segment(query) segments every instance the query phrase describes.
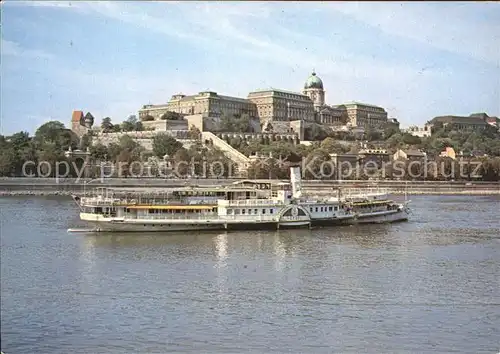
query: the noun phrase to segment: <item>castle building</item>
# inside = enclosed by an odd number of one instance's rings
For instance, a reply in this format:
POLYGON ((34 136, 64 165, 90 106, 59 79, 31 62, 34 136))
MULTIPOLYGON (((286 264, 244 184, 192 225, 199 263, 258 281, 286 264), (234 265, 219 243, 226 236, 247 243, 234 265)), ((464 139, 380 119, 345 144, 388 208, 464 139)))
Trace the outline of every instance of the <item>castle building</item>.
POLYGON ((258 116, 261 122, 268 121, 284 121, 286 122, 296 120, 314 121, 314 110, 313 103, 308 96, 303 94, 272 88, 273 89, 261 90, 257 90, 249 93, 248 100, 254 103, 257 109, 258 116))
POLYGON ((325 104, 325 92, 323 82, 313 71, 305 83, 301 93, 272 88, 250 92, 246 98, 241 98, 221 95, 212 91, 201 92, 196 95, 174 95, 167 104, 157 105, 144 105, 139 111, 139 118, 152 126, 164 126, 160 123, 163 115, 169 112, 174 112, 193 119, 197 116, 198 122, 207 119, 216 119, 222 116, 232 116, 238 114, 247 114, 251 118, 258 118, 262 126, 269 124, 279 126, 281 131, 290 131, 288 122, 316 122, 328 126, 336 126, 349 125, 353 127, 365 127, 381 128, 388 122, 387 113, 383 108, 377 106, 355 102, 332 106, 325 104))
POLYGON ((322 80, 318 77, 314 71, 304 84, 303 94, 308 96, 311 101, 313 102, 315 114, 315 121, 324 125, 340 125, 345 124, 346 116, 345 111, 335 106, 330 106, 325 104, 325 93, 322 80))
POLYGON ((491 118, 485 113, 476 113, 468 116, 458 116, 450 115, 434 117, 428 124, 432 129, 436 125, 440 124, 444 127, 448 126, 455 130, 462 131, 474 131, 484 130, 488 125, 487 118, 491 118))
POLYGON ((344 104, 337 106, 346 112, 347 118, 347 122, 352 126, 377 128, 381 128, 388 123, 388 118, 387 113, 384 108, 378 106, 357 102, 352 102, 344 104))
POLYGON ((235 114, 247 114, 252 118, 257 117, 257 109, 254 103, 249 100, 241 98, 221 95, 212 91, 206 91, 193 95, 187 95, 179 94, 173 95, 168 103, 163 105, 145 105, 139 112, 139 118, 144 120, 146 116, 152 116, 155 120, 159 120, 163 114, 169 111, 185 115, 204 115, 208 117, 220 117, 224 115, 232 116, 235 114))
POLYGON ((92 127, 94 122, 94 118, 90 112, 85 115, 84 116, 83 111, 73 111, 71 121, 71 130, 79 137, 81 137, 87 133, 92 127))

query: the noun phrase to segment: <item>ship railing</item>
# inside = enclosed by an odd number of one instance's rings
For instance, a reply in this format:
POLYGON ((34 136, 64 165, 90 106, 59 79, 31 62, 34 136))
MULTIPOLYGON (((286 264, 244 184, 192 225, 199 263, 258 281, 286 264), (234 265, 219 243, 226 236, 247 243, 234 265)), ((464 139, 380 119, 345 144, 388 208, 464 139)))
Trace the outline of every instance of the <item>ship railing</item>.
POLYGON ((234 206, 270 206, 279 205, 283 204, 283 202, 279 200, 257 199, 247 199, 243 200, 220 200, 218 201, 218 205, 223 207, 234 206))
POLYGON ((217 199, 211 199, 192 201, 187 200, 183 198, 179 199, 159 199, 155 200, 149 199, 146 200, 140 199, 108 198, 89 197, 81 199, 81 204, 91 206, 114 206, 143 205, 149 205, 153 207, 159 205, 211 205, 217 203, 217 199))
POLYGON ((379 195, 387 195, 389 190, 384 188, 349 188, 341 191, 341 196, 345 198, 360 197, 379 195))

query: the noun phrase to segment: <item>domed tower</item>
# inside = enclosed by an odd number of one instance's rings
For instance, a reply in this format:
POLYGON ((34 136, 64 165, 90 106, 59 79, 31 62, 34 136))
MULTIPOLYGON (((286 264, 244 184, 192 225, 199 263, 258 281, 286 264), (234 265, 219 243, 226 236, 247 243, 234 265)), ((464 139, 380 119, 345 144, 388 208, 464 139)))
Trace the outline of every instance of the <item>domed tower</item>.
POLYGON ((311 75, 305 83, 303 93, 309 97, 313 101, 315 109, 318 109, 325 104, 325 93, 322 80, 318 77, 314 71, 313 71, 311 75))

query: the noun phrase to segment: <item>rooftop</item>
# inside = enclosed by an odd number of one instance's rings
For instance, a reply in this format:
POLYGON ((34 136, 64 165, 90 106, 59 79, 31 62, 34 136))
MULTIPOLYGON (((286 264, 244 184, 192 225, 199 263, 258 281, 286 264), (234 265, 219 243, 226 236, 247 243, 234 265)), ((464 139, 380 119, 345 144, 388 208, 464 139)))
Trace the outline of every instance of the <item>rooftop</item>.
POLYGON ((485 125, 487 124, 484 119, 481 118, 483 117, 473 116, 460 116, 446 115, 444 116, 439 116, 435 117, 430 121, 433 123, 439 122, 444 123, 451 123, 466 124, 481 125, 485 125))
POLYGON ((307 96, 301 93, 297 92, 274 88, 270 87, 272 88, 262 89, 258 89, 253 91, 249 93, 249 96, 253 94, 254 93, 273 92, 279 92, 284 93, 297 95, 307 97, 307 96))
POLYGON ((374 108, 383 109, 382 107, 374 105, 361 102, 355 101, 350 101, 343 104, 342 105, 346 106, 357 105, 361 106, 370 107, 374 108))
POLYGON ((80 110, 76 111, 73 111, 72 118, 71 120, 74 122, 80 122, 80 121, 83 117, 83 111, 79 111, 80 110))

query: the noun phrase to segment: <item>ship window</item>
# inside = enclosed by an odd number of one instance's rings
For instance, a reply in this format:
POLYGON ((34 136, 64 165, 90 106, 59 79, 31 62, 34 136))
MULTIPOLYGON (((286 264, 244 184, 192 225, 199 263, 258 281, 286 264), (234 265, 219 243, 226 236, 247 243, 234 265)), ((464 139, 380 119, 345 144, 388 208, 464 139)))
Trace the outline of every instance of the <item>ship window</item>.
POLYGON ((254 209, 254 214, 257 214, 258 213, 258 209, 254 209))
POLYGON ((234 211, 235 215, 239 215, 240 214, 240 210, 239 209, 235 209, 234 211))
POLYGON ((250 209, 248 209, 248 214, 252 214, 252 210, 250 209))
POLYGON ((337 211, 338 209, 338 207, 334 207, 334 211, 337 211))
POLYGON ((320 211, 323 212, 324 211, 323 207, 320 207, 320 211))
POLYGON ((244 213, 245 215, 246 210, 244 209, 241 210, 243 215, 244 213))
POLYGON ((270 209, 270 213, 273 214, 274 210, 275 209, 270 209))
POLYGON ((228 215, 231 215, 233 211, 232 209, 228 209, 227 212, 228 215))
POLYGON ((310 212, 313 212, 313 208, 311 206, 310 208, 310 212))
POLYGON ((265 214, 266 213, 266 209, 262 209, 262 214, 265 214))
POLYGON ((318 212, 318 207, 315 207, 315 212, 318 212))
POLYGON ((332 211, 333 207, 332 209, 332 206, 329 206, 328 210, 331 211, 332 211))

